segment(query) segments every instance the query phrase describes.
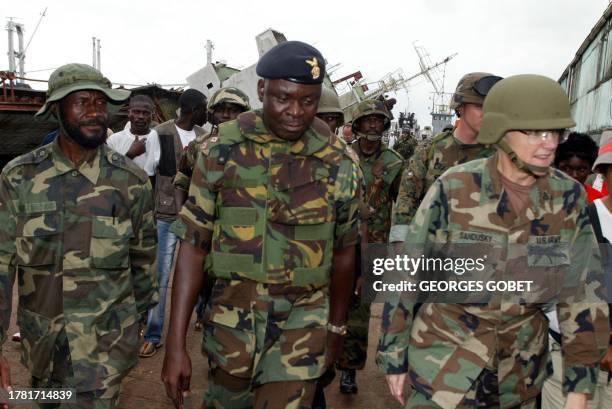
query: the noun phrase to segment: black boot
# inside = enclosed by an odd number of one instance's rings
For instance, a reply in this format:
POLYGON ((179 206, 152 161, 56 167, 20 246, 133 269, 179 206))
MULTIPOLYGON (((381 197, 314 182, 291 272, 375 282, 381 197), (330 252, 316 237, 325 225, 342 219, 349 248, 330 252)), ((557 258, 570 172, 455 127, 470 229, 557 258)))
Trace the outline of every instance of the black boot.
POLYGON ((355 379, 356 373, 355 369, 349 369, 347 370, 342 370, 340 382, 340 392, 344 394, 356 394, 358 391, 358 387, 355 379))

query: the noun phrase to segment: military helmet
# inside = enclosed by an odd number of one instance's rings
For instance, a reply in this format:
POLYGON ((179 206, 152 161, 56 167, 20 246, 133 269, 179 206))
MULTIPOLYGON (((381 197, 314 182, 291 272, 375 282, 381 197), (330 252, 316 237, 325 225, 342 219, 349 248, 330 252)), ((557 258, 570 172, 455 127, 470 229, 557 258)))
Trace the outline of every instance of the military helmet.
POLYGON ((384 132, 390 128, 391 122, 392 117, 385 104, 383 101, 376 99, 368 99, 361 102, 355 107, 353 111, 352 128, 353 133, 358 134, 358 129, 359 119, 363 118, 370 115, 382 115, 385 119, 385 123, 384 132))
POLYGON ((224 103, 229 103, 237 105, 241 107, 245 111, 250 110, 249 98, 244 92, 239 89, 235 87, 223 87, 214 92, 208 102, 207 109, 208 113, 212 115, 217 105, 224 103))
POLYGON ((509 77, 500 81, 492 88, 484 102, 483 111, 483 117, 479 133, 477 138, 480 143, 490 144, 499 142, 506 132, 513 130, 549 130, 562 129, 574 127, 575 123, 571 117, 569 99, 563 88, 555 81, 544 76, 527 74, 509 77))
POLYGON ((110 80, 103 76, 101 72, 90 66, 85 64, 71 63, 62 66, 56 69, 51 75, 48 82, 48 89, 46 95, 46 101, 42 108, 36 114, 36 116, 43 116, 48 113, 51 103, 61 100, 69 94, 76 91, 83 90, 95 90, 104 93, 111 102, 118 103, 125 101, 130 95, 130 91, 119 89, 112 89, 110 80))
POLYGON ((327 87, 323 86, 321 95, 317 111, 317 114, 335 113, 341 115, 342 119, 342 122, 344 122, 344 115, 343 111, 340 106, 339 99, 335 91, 327 87))
POLYGON ((492 86, 503 78, 492 74, 483 72, 473 72, 463 76, 458 83, 450 104, 451 109, 455 110, 463 104, 470 103, 482 105, 484 100, 492 86))

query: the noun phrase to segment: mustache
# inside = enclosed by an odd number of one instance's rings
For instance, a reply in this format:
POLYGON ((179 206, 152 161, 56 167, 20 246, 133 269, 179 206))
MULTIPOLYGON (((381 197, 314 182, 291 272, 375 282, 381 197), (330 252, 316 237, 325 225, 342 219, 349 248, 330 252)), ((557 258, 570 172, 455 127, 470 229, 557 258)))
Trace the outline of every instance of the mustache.
POLYGON ((97 119, 93 118, 95 119, 84 120, 79 122, 79 125, 84 126, 93 126, 97 125, 102 126, 106 126, 107 121, 102 119, 97 119))

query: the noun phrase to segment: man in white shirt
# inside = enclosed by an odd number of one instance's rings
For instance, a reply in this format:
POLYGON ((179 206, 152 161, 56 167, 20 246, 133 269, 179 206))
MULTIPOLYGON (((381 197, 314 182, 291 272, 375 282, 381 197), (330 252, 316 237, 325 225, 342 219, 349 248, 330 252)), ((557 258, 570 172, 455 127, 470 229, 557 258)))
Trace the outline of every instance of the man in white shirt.
POLYGON ((146 95, 136 95, 130 99, 128 115, 129 122, 125 129, 110 136, 106 142, 109 147, 121 154, 131 159, 151 177, 154 176, 160 156, 160 150, 159 139, 155 130, 150 129, 154 104, 151 98, 146 95))
POLYGON ((140 350, 139 356, 144 358, 153 356, 162 345, 163 325, 164 327, 166 294, 173 263, 173 259, 178 238, 174 233, 170 232, 170 226, 177 216, 177 209, 173 179, 176 174, 178 165, 183 152, 190 142, 206 132, 201 127, 206 121, 206 108, 207 100, 204 94, 194 89, 188 89, 179 97, 180 113, 178 119, 172 119, 155 127, 160 153, 151 165, 155 171, 154 183, 155 216, 157 224, 158 242, 157 260, 159 292, 160 296, 159 304, 149 311, 146 331, 144 335, 144 342, 140 350))

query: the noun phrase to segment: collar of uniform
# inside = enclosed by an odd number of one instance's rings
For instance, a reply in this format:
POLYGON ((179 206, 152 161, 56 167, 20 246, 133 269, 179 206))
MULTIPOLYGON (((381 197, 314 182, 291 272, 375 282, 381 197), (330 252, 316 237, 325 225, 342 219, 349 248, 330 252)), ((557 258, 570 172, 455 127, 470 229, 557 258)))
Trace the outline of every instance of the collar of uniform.
POLYGON ((356 143, 352 148, 358 155, 361 163, 362 162, 372 162, 377 160, 382 154, 382 152, 386 149, 382 146, 382 142, 380 147, 377 152, 373 154, 368 156, 364 155, 362 151, 361 150, 359 143, 356 143))
POLYGON ((59 135, 52 143, 51 148, 53 159, 54 167, 58 175, 66 173, 70 171, 75 170, 80 173, 93 184, 97 183, 100 172, 100 162, 101 156, 100 152, 104 147, 102 146, 92 150, 87 153, 87 158, 77 167, 68 159, 59 146, 59 135))
MULTIPOLYGON (((495 201, 499 202, 502 198, 502 182, 501 177, 497 169, 497 165, 499 158, 499 152, 496 153, 487 159, 481 182, 481 205, 489 201, 495 201)), ((550 190, 549 177, 552 172, 551 168, 546 175, 537 178, 534 187, 529 196, 530 200, 529 207, 532 211, 533 217, 539 217, 540 208, 552 208, 552 196, 549 192, 550 190)))
POLYGON ((261 144, 272 142, 280 142, 289 144, 289 151, 294 154, 309 155, 320 150, 328 143, 328 139, 324 136, 315 131, 312 127, 309 127, 300 138, 294 141, 288 141, 277 137, 271 134, 267 129, 263 121, 263 110, 255 110, 243 113, 238 116, 238 125, 241 132, 246 138, 261 144))
POLYGON ((455 135, 454 130, 451 134, 453 141, 462 149, 470 149, 470 148, 483 146, 485 146, 477 142, 473 144, 469 144, 462 141, 455 135))

